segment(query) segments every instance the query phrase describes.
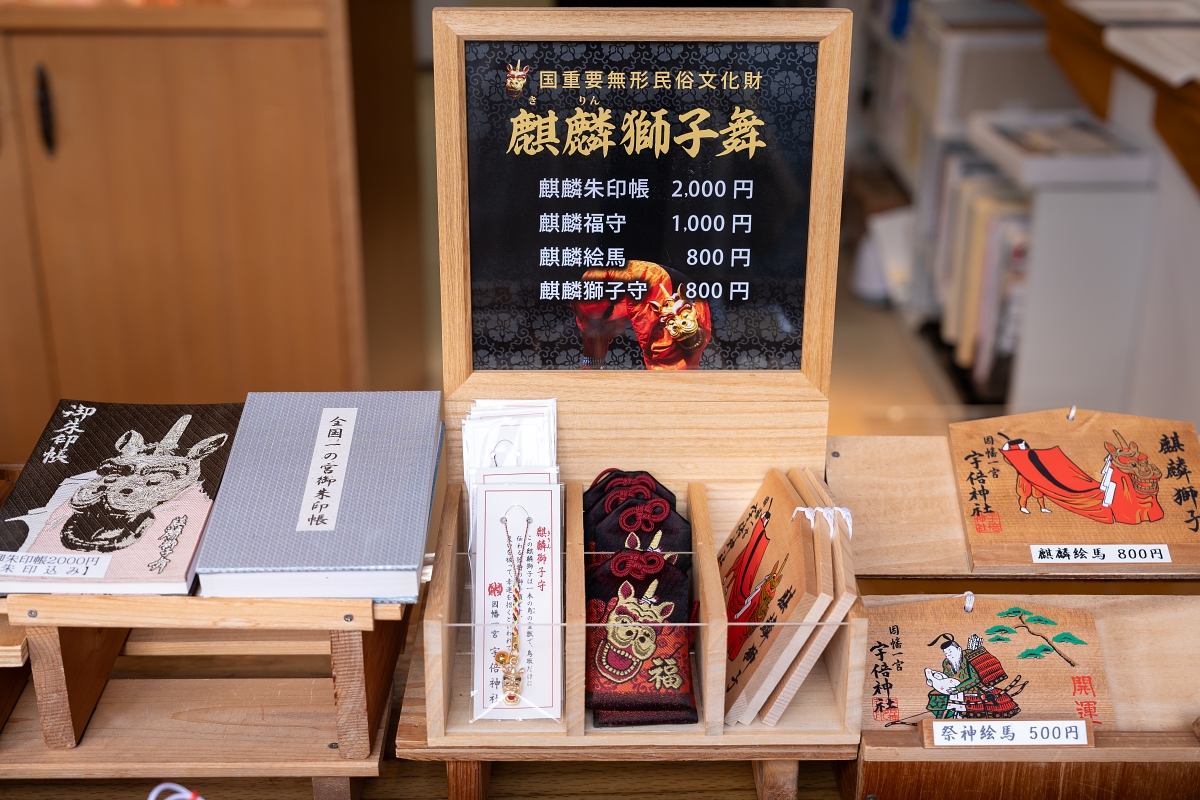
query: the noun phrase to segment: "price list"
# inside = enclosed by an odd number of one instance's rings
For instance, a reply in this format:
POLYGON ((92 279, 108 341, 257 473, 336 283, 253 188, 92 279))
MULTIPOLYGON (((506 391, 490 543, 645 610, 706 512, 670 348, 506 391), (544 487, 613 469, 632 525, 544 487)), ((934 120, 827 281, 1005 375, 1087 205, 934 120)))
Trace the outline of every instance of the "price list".
POLYGON ((472 312, 475 368, 798 369, 802 335, 816 55, 815 43, 728 44, 467 42, 466 46, 472 312))

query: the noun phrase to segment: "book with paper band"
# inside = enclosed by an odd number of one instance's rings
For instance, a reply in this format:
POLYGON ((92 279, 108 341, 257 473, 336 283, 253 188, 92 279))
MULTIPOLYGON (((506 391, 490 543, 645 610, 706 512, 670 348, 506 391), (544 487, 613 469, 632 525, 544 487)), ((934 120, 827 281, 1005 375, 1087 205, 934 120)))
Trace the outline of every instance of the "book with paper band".
POLYGON ((59 403, 5 504, 0 509, 0 593, 188 594, 194 580, 195 554, 226 468, 242 409, 241 405, 158 405, 102 403, 64 399, 59 403))
POLYGON ((383 602, 415 602, 437 490, 443 425, 440 419, 440 392, 337 392, 329 393, 252 393, 248 395, 238 439, 231 453, 224 495, 214 508, 197 567, 203 596, 368 598, 383 602))

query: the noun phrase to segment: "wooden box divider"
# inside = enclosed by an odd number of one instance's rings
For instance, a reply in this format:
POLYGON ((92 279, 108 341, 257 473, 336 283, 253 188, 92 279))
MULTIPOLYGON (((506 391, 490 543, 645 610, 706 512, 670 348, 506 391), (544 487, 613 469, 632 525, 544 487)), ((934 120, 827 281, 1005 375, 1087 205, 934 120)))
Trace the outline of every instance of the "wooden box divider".
MULTIPOLYGON (((433 752, 446 749, 501 749, 518 745, 532 753, 536 748, 576 749, 602 747, 641 748, 647 756, 668 732, 673 743, 695 747, 785 745, 802 746, 839 745, 857 747, 866 643, 866 614, 859 602, 827 646, 826 653, 776 727, 760 723, 727 726, 723 723, 727 624, 716 554, 717 538, 706 484, 699 482, 677 484, 678 510, 691 521, 693 534, 692 596, 700 605, 693 659, 693 683, 700 719, 696 724, 605 729, 592 728, 585 705, 586 628, 582 484, 569 480, 565 485, 565 605, 563 710, 561 720, 471 720, 472 656, 468 562, 466 557, 465 493, 462 486, 449 487, 423 625, 423 653, 424 747, 433 752)), ((740 489, 718 488, 718 518, 732 524, 757 487, 738 483, 740 489)), ((401 757, 412 757, 411 732, 400 731, 397 747, 401 757)))

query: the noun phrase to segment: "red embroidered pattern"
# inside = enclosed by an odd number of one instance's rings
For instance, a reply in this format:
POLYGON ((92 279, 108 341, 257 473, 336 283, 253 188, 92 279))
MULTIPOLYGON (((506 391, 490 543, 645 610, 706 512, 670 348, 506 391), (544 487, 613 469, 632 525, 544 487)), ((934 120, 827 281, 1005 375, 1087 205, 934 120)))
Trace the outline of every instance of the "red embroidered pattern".
POLYGON ((607 494, 604 500, 604 507, 605 513, 611 513, 615 508, 626 500, 631 498, 644 499, 649 499, 653 496, 651 489, 641 484, 632 486, 616 488, 607 494))
POLYGON ((621 528, 628 533, 637 531, 650 532, 655 529, 655 523, 665 520, 670 512, 670 505, 664 498, 657 497, 644 504, 632 507, 621 513, 618 521, 621 528))
POLYGON ((644 580, 647 576, 659 573, 665 564, 664 555, 655 551, 624 550, 615 554, 612 559, 611 572, 618 577, 632 577, 637 580, 644 580))

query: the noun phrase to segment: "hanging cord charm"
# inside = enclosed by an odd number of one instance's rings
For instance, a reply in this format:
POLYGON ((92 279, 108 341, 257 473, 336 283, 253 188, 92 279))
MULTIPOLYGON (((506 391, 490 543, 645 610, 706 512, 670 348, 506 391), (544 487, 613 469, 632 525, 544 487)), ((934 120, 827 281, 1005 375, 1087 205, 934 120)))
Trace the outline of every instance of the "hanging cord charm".
POLYGON ((148 796, 148 800, 204 800, 198 793, 191 791, 180 785, 168 782, 160 784, 153 789, 148 796), (162 794, 165 792, 171 792, 168 794, 162 794))
POLYGON ((514 558, 512 539, 508 526, 507 512, 500 520, 505 529, 509 558, 513 565, 512 610, 512 625, 510 649, 506 651, 498 651, 495 655, 495 661, 502 669, 502 697, 505 705, 514 706, 520 702, 524 672, 524 668, 520 666, 520 643, 519 634, 521 591, 521 580, 529 530, 533 521, 531 516, 526 517, 526 528, 521 542, 519 554, 514 558))
POLYGON ((798 506, 793 512, 791 519, 794 520, 797 514, 803 512, 809 520, 810 526, 815 526, 815 518, 817 513, 821 513, 829 525, 831 542, 836 536, 835 515, 841 517, 846 525, 848 538, 852 540, 853 532, 853 520, 849 509, 842 507, 808 507, 798 506))

